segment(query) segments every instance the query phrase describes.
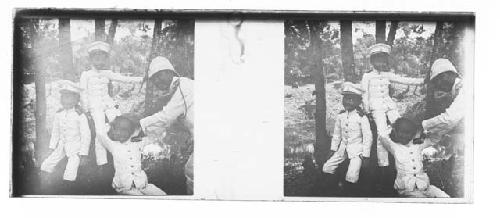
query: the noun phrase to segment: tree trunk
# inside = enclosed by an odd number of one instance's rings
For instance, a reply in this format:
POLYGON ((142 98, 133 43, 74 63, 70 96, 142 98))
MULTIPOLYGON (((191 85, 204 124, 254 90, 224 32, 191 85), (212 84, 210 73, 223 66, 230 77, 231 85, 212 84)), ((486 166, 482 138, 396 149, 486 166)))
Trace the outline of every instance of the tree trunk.
POLYGON ((352 21, 348 20, 340 21, 341 41, 341 56, 342 62, 343 74, 345 81, 349 81, 354 82, 359 79, 355 74, 354 67, 354 59, 352 39, 352 21))
POLYGON ((453 36, 453 47, 450 56, 451 56, 450 61, 454 64, 457 69, 457 71, 463 73, 465 70, 465 47, 464 38, 465 34, 466 24, 465 22, 455 22, 454 25, 453 31, 451 35, 453 36))
MULTIPOLYGON (((149 65, 152 59, 157 56, 159 55, 159 44, 161 35, 162 27, 162 20, 160 19, 155 19, 151 49, 150 50, 150 54, 147 61, 148 65, 146 67, 146 72, 145 77, 147 78, 148 77, 148 73, 149 65)), ((153 100, 154 98, 153 87, 149 80, 146 83, 145 109, 145 115, 147 116, 151 115, 155 112, 155 108, 153 100)))
POLYGON ((35 129, 36 133, 35 152, 36 163, 38 167, 43 159, 43 151, 47 149, 48 141, 48 134, 46 126, 46 101, 45 76, 40 68, 41 68, 39 59, 41 57, 38 53, 38 46, 39 34, 37 33, 38 25, 38 20, 34 20, 30 26, 29 30, 33 51, 36 54, 32 57, 39 60, 36 60, 32 61, 35 63, 33 68, 35 75, 35 91, 36 95, 35 118, 35 129))
POLYGON ((386 21, 384 20, 377 20, 376 23, 376 43, 385 43, 386 41, 386 21))
POLYGON ((425 100, 426 104, 425 109, 425 119, 427 119, 437 115, 436 109, 432 105, 436 105, 433 101, 433 88, 429 81, 430 79, 431 67, 433 63, 440 55, 438 54, 443 40, 443 24, 445 24, 441 21, 438 21, 436 24, 434 35, 433 34, 434 39, 431 57, 430 58, 429 66, 427 72, 425 82, 426 80, 426 87, 427 87, 425 100))
POLYGON ((313 74, 315 82, 316 111, 315 114, 315 136, 316 136, 314 148, 314 156, 317 162, 321 166, 326 160, 326 154, 328 154, 329 147, 328 138, 326 130, 326 106, 325 85, 325 81, 322 64, 322 59, 321 52, 322 48, 320 36, 320 32, 321 30, 319 21, 308 21, 309 26, 310 30, 310 40, 311 44, 309 48, 310 49, 311 73, 313 74))
MULTIPOLYGON (((192 31, 194 30, 194 22, 191 20, 177 20, 177 39, 176 43, 177 51, 181 54, 177 54, 182 57, 184 64, 175 67, 176 70, 180 75, 188 77, 193 78, 193 65, 192 61, 193 59, 193 55, 191 46, 188 42, 189 38, 193 35, 192 31)), ((174 55, 176 54, 171 54, 174 55)))
POLYGON ((109 33, 107 37, 107 43, 111 45, 114 44, 114 40, 116 32, 117 24, 118 24, 118 20, 116 19, 112 19, 110 27, 108 33, 109 33))
POLYGON ((98 41, 106 41, 105 26, 105 20, 103 19, 96 19, 95 22, 95 40, 98 41))
POLYGON ((395 36, 396 32, 398 28, 398 21, 391 21, 390 29, 387 37, 386 44, 387 44, 391 46, 394 44, 395 36))
POLYGON ((71 45, 70 19, 64 18, 59 18, 59 40, 60 58, 60 62, 62 67, 63 75, 63 79, 75 81, 78 79, 73 66, 73 53, 71 45))

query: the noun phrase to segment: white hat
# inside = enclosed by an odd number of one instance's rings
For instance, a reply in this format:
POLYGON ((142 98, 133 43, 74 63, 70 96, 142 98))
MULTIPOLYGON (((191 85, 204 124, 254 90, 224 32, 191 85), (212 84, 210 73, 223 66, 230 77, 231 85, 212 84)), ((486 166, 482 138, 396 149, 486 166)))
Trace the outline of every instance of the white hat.
POLYGON ((148 74, 148 78, 150 78, 155 74, 160 71, 165 70, 171 70, 175 72, 174 68, 170 61, 166 58, 161 56, 158 56, 152 60, 150 65, 149 68, 148 74))
POLYGON ((358 84, 354 84, 351 82, 344 82, 342 88, 342 94, 351 94, 362 95, 363 92, 360 85, 358 84))
POLYGON ((458 73, 456 69, 451 62, 447 59, 438 59, 436 60, 435 60, 431 67, 431 71, 430 80, 431 80, 438 75, 444 72, 451 71, 457 74, 458 76, 458 73))
POLYGON ((373 55, 379 53, 385 53, 389 54, 391 51, 391 46, 383 43, 378 43, 374 45, 373 44, 370 48, 369 46, 369 51, 370 55, 373 55))
POLYGON ((81 88, 75 83, 71 81, 67 80, 61 80, 59 84, 60 88, 59 92, 63 91, 67 91, 72 92, 79 94, 81 90, 81 88))
POLYGON ((107 53, 109 53, 110 49, 110 45, 108 43, 101 41, 93 41, 89 46, 87 50, 88 53, 90 53, 97 50, 103 51, 107 53))

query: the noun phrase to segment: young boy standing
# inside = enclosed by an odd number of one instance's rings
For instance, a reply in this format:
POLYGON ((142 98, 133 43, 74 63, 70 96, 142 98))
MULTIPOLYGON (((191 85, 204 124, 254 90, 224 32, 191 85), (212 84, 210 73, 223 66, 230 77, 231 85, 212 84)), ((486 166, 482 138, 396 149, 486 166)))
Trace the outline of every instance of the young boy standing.
POLYGON ((360 108, 362 91, 359 86, 349 82, 345 82, 343 85, 342 94, 343 96, 342 103, 345 110, 340 112, 335 123, 331 145, 331 151, 335 152, 325 163, 323 166, 323 172, 333 174, 342 162, 347 158, 350 160, 345 180, 350 183, 357 183, 359 179, 360 169, 370 156, 370 147, 372 143, 372 136, 368 119, 364 114, 360 108))
MULTIPOLYGON (((410 78, 398 76, 390 69, 389 62, 389 55, 391 50, 391 46, 382 43, 378 43, 369 48, 370 54, 370 61, 373 67, 373 70, 363 75, 361 82, 363 92, 363 104, 365 112, 372 115, 376 124, 377 132, 385 132, 388 126, 388 122, 393 123, 400 116, 397 110, 395 103, 389 95, 389 86, 391 83, 395 83, 411 85, 419 85, 423 84, 424 80, 423 78, 410 78)), ((384 147, 378 142, 377 145, 378 166, 384 167, 389 165, 388 153, 384 147)))
MULTIPOLYGON (((88 52, 91 65, 91 69, 82 73, 80 80, 80 86, 82 90, 82 96, 81 100, 83 108, 90 113, 97 129, 102 129, 104 128, 106 117, 110 123, 116 117, 122 113, 116 108, 116 104, 109 94, 108 89, 108 85, 110 81, 115 81, 133 83, 139 83, 144 79, 141 77, 127 77, 109 70, 109 55, 110 47, 107 43, 100 41, 95 41, 88 48, 88 52)), ((101 166, 107 163, 107 154, 105 150, 97 140, 96 142, 95 148, 97 165, 101 166)))

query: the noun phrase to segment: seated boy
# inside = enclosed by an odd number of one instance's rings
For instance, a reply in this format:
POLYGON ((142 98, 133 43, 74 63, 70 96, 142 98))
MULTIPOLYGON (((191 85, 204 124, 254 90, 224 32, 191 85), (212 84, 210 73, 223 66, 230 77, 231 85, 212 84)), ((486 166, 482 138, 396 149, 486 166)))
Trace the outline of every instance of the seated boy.
POLYGON ((342 103, 345 110, 340 112, 335 123, 331 145, 331 151, 335 152, 325 163, 323 166, 323 172, 333 174, 342 162, 348 157, 350 160, 345 180, 351 183, 357 183, 359 179, 359 175, 362 164, 366 162, 370 155, 370 148, 372 141, 372 136, 368 119, 363 113, 360 108, 362 91, 359 86, 349 82, 345 82, 343 85, 342 94, 343 96, 342 103))

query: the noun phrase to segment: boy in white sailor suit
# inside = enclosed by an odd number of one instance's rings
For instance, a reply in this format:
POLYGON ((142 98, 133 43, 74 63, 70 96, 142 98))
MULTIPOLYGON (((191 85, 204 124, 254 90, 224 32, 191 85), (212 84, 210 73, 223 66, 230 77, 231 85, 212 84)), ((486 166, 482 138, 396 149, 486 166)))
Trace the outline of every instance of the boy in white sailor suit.
MULTIPOLYGON (((374 119, 377 128, 377 132, 385 132, 388 126, 387 121, 393 124, 395 120, 400 117, 394 102, 389 95, 389 86, 391 83, 395 83, 411 85, 419 85, 423 84, 424 80, 423 78, 411 78, 398 76, 390 69, 389 62, 389 54, 391 50, 390 46, 382 43, 378 43, 369 48, 370 56, 370 61, 374 69, 367 73, 363 74, 361 82, 363 92, 363 106, 366 113, 371 114, 374 119)), ((377 140, 377 149, 378 165, 384 167, 389 165, 388 152, 377 140)))
POLYGON ((97 140, 112 153, 113 157, 115 172, 112 185, 115 190, 120 194, 129 195, 167 195, 164 191, 152 184, 148 183, 147 176, 141 165, 143 149, 145 146, 152 143, 152 141, 141 137, 141 130, 138 121, 133 116, 127 115, 120 115, 110 123, 110 128, 108 132, 104 129, 96 129, 97 140))
POLYGON ((450 196, 435 186, 431 185, 428 175, 425 172, 423 168, 423 159, 422 150, 432 145, 432 140, 426 139, 421 143, 414 139, 418 129, 417 125, 411 120, 404 118, 400 118, 394 122, 394 130, 392 131, 390 137, 388 133, 380 133, 379 137, 382 145, 394 155, 397 172, 397 176, 394 183, 394 187, 397 191, 400 197, 416 197, 420 198, 427 197, 447 198, 450 196))
MULTIPOLYGON (((116 117, 122 113, 116 108, 116 104, 113 99, 109 96, 108 85, 110 81, 114 81, 132 83, 139 83, 144 79, 141 77, 127 77, 109 70, 109 55, 110 47, 107 43, 100 41, 95 41, 89 46, 88 51, 91 66, 90 70, 82 72, 80 80, 80 87, 82 90, 81 103, 84 110, 90 112, 91 115, 97 129, 103 129, 106 117, 110 123, 116 117)), ((107 163, 107 159, 106 150, 100 145, 99 141, 96 140, 95 148, 97 165, 101 166, 107 163)))
POLYGON ((350 161, 345 179, 347 182, 354 183, 358 183, 361 166, 365 164, 370 156, 370 149, 372 142, 372 136, 368 119, 364 114, 360 108, 362 92, 360 86, 346 81, 343 85, 342 95, 343 95, 342 103, 344 107, 345 111, 340 112, 335 123, 331 145, 331 150, 335 152, 325 163, 323 166, 323 172, 333 174, 341 163, 348 157, 350 161))
POLYGON ((85 115, 78 106, 79 98, 79 89, 78 85, 70 81, 66 80, 62 82, 62 88, 60 88, 62 109, 57 112, 54 118, 52 132, 50 140, 49 148, 54 150, 49 157, 41 164, 41 170, 49 173, 53 172, 54 168, 64 157, 68 157, 68 160, 64 174, 63 179, 67 181, 74 181, 76 180, 81 159, 87 156, 90 144, 90 130, 88 125, 88 121, 85 115))

